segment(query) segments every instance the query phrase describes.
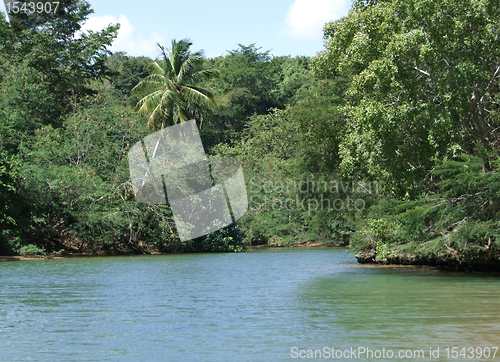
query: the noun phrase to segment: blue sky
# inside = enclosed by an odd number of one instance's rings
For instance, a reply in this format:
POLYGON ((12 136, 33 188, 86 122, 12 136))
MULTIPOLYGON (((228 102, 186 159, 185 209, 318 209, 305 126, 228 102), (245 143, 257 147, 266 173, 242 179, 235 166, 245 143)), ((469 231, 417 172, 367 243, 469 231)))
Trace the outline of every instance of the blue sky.
POLYGON ((124 51, 133 56, 143 55, 155 58, 158 54, 157 41, 168 48, 172 39, 190 38, 193 43, 192 50, 204 50, 207 57, 213 57, 224 54, 229 50, 236 49, 239 43, 246 45, 254 43, 263 50, 270 50, 272 55, 300 55, 313 56, 323 48, 322 29, 325 22, 338 19, 346 15, 350 6, 350 0, 202 0, 165 0, 151 1, 111 0, 89 0, 95 12, 85 24, 85 29, 98 30, 110 23, 120 23, 121 27, 119 35, 112 47, 111 51, 124 51))

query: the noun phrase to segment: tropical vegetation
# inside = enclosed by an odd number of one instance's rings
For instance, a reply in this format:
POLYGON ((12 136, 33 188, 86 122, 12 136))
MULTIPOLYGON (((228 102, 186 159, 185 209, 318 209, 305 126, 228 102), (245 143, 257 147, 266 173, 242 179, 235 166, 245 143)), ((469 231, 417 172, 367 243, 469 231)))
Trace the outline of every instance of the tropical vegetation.
POLYGON ((132 94, 149 90, 153 91, 140 99, 134 110, 140 114, 150 114, 148 121, 148 128, 157 130, 181 122, 196 119, 202 122, 204 113, 214 107, 213 97, 209 89, 203 88, 200 84, 218 75, 217 71, 213 69, 208 69, 203 66, 205 60, 201 51, 191 53, 190 48, 192 44, 187 38, 178 42, 173 40, 168 54, 164 47, 159 44, 163 60, 151 62, 151 74, 144 78, 131 90, 132 94))
POLYGON ((318 242, 352 247, 360 262, 439 265, 451 269, 500 270, 500 118, 499 113, 500 91, 500 4, 493 0, 454 0, 354 1, 348 16, 324 26, 325 47, 314 57, 275 56, 253 44, 237 46, 226 54, 209 60, 193 50, 190 40, 173 40, 169 50, 161 46, 158 60, 107 51, 119 27, 113 25, 99 32, 73 37, 92 10, 85 1, 63 0, 61 18, 43 16, 0 21, 0 254, 133 253, 188 251, 240 251, 244 245, 290 246, 318 242), (127 153, 131 146, 156 130, 195 118, 208 156, 236 157, 242 164, 250 209, 236 224, 195 241, 179 242, 169 205, 148 205, 137 203, 129 180, 127 153))

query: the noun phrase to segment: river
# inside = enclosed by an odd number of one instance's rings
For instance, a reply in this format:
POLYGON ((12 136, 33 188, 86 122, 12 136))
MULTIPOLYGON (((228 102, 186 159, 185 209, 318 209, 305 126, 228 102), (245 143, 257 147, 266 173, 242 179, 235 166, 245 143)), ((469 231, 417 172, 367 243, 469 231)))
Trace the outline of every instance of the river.
POLYGON ((184 254, 141 256, 74 258, 55 260, 9 261, 0 263, 0 361, 292 361, 315 355, 316 359, 330 360, 337 352, 337 360, 382 361, 418 360, 413 353, 424 352, 419 361, 500 361, 500 350, 493 359, 494 347, 500 347, 500 279, 498 275, 453 273, 426 268, 387 267, 360 265, 348 249, 336 248, 301 249, 296 248, 250 250, 243 253, 184 254), (483 357, 489 350, 490 358, 483 357))

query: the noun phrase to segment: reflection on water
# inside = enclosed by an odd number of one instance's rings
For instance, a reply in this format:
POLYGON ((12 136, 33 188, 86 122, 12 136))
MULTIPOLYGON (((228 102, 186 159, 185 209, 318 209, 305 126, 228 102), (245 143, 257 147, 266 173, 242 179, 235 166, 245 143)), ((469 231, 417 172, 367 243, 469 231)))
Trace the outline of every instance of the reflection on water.
POLYGON ((428 359, 429 347, 500 346, 500 280, 498 276, 445 273, 426 268, 389 268, 359 265, 349 250, 327 248, 323 249, 272 249, 233 254, 194 254, 6 262, 0 263, 0 361, 29 360, 43 361, 102 360, 134 361, 141 360, 176 361, 292 361, 292 346, 303 350, 330 347, 345 349, 360 346, 398 350, 423 349, 426 353, 424 360, 452 361, 442 351, 439 359, 428 359))

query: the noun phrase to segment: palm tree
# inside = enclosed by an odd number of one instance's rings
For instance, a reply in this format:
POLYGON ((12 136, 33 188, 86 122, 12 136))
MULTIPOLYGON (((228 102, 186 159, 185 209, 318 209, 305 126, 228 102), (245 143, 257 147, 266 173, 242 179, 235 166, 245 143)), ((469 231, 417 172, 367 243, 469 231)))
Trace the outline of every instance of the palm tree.
POLYGON ((167 53, 162 45, 158 44, 163 58, 161 61, 156 61, 151 64, 151 74, 144 79, 132 89, 132 93, 147 91, 153 91, 138 101, 134 110, 140 114, 150 114, 148 122, 148 129, 158 130, 179 122, 184 122, 202 114, 208 110, 214 107, 213 96, 209 90, 200 86, 204 82, 218 75, 216 70, 203 68, 204 59, 201 51, 193 53, 188 50, 192 44, 189 39, 184 39, 177 42, 173 39, 171 50, 167 53))

